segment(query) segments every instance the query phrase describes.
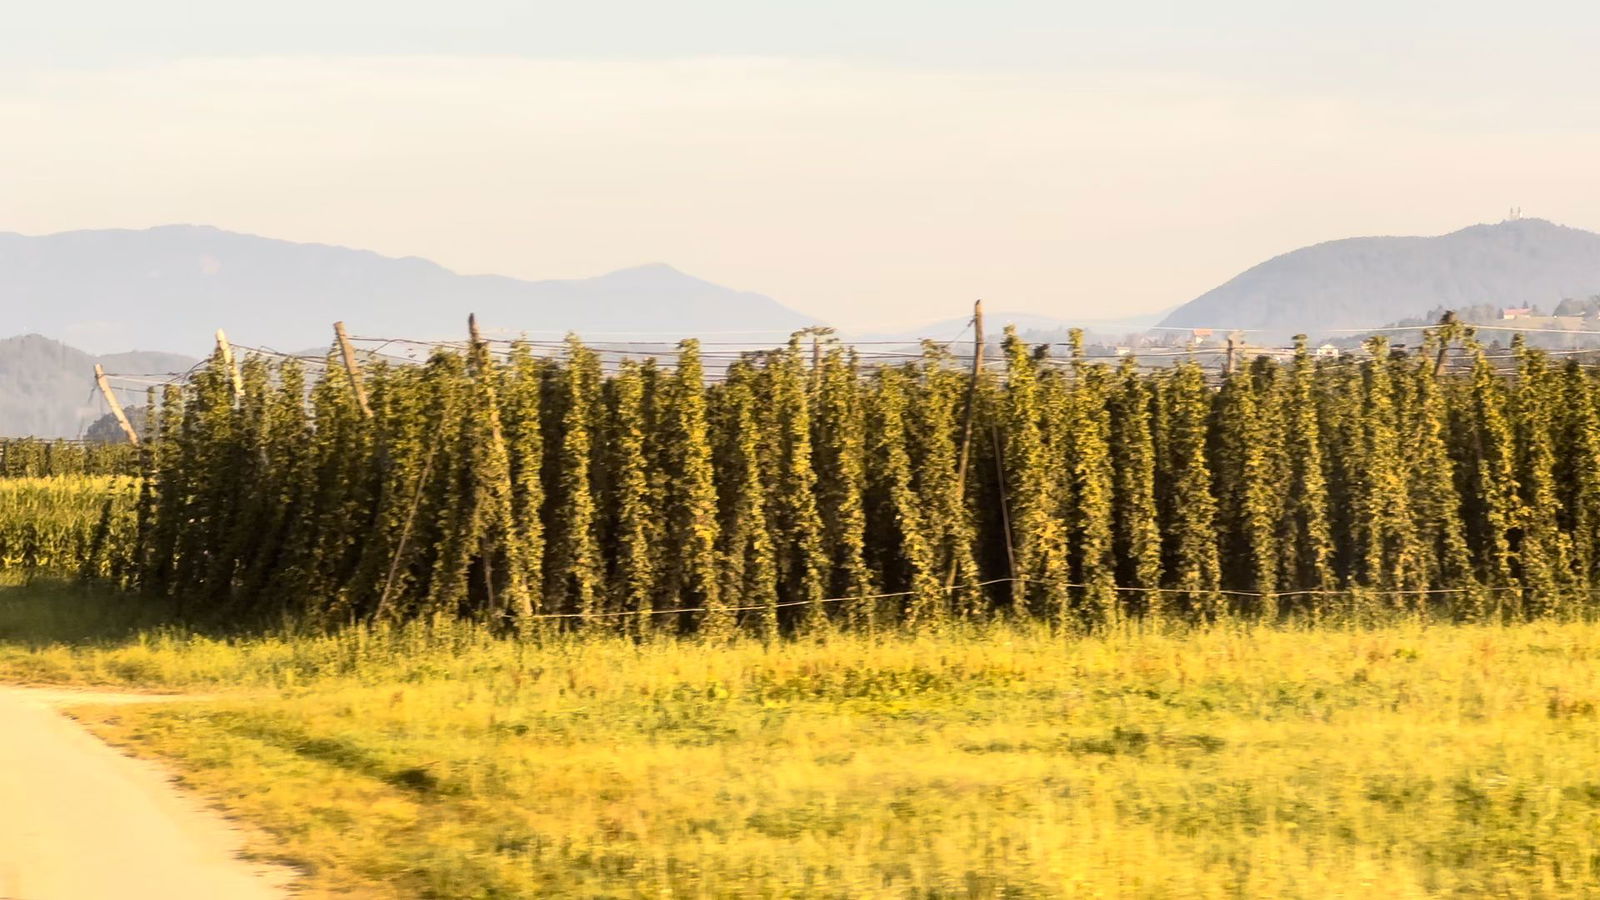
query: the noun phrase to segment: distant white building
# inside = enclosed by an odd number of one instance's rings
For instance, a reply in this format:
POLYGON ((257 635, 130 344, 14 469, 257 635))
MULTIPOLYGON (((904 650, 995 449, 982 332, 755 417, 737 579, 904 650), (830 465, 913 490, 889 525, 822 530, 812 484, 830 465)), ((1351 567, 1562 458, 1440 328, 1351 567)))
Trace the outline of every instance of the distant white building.
POLYGON ((1326 343, 1318 347, 1315 353, 1318 358, 1333 358, 1340 356, 1340 349, 1330 343, 1326 343))
POLYGON ((1502 311, 1502 320, 1528 319, 1532 317, 1532 313, 1531 308, 1504 308, 1502 311))

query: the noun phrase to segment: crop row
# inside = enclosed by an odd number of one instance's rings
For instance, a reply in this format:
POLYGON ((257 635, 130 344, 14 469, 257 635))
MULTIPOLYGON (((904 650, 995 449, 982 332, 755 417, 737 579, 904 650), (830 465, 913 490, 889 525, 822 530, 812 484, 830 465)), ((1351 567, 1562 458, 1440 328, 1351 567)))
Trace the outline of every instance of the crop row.
POLYGON ((188 384, 153 399, 158 410, 133 565, 138 583, 197 612, 334 622, 465 615, 523 629, 569 624, 608 629, 762 633, 1019 616, 1077 630, 1130 619, 1410 614, 1482 620, 1568 614, 1588 607, 1600 577, 1600 395, 1593 372, 1518 344, 1509 378, 1465 329, 1447 324, 1410 356, 1374 339, 1363 358, 1254 358, 1217 384, 1193 361, 1149 372, 1130 359, 1109 367, 1071 351, 1062 359, 1007 335, 1002 363, 977 378, 939 347, 903 364, 864 367, 845 345, 790 345, 745 356, 708 379, 692 340, 670 361, 610 359, 572 339, 563 355, 439 349, 425 365, 378 365, 351 377, 333 357, 311 385, 300 362, 246 359, 237 380, 220 354, 188 384), (1471 366, 1459 375, 1438 368, 1447 345, 1471 366))

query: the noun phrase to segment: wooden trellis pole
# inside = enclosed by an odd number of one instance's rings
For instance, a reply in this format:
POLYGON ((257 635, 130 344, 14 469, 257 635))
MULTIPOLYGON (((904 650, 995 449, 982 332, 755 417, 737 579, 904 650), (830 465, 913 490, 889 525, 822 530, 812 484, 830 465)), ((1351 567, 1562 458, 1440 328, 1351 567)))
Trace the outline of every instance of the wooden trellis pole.
MULTIPOLYGON (((966 394, 963 431, 957 474, 957 491, 964 497, 975 423, 976 405, 976 395, 982 374, 985 338, 984 332, 982 300, 974 302, 973 326, 975 334, 972 373, 966 394)), ((946 591, 953 590, 958 573, 956 559, 952 558, 946 580, 946 591)))
POLYGON ((1447 361, 1450 344, 1457 336, 1458 329, 1456 314, 1452 311, 1446 311, 1442 316, 1439 323, 1439 346, 1432 370, 1433 377, 1438 378, 1442 372, 1447 361))
POLYGON ((235 361, 233 350, 224 330, 218 329, 215 336, 218 350, 229 373, 233 390, 233 395, 236 401, 243 396, 243 386, 241 373, 235 361))
POLYGON ((138 433, 127 417, 125 411, 112 390, 102 365, 96 364, 94 368, 97 385, 105 398, 112 414, 133 446, 139 446, 141 442, 138 433))
POLYGON ((370 419, 374 416, 370 407, 354 350, 349 339, 343 321, 333 323, 336 339, 339 345, 344 366, 358 404, 365 418, 370 419))

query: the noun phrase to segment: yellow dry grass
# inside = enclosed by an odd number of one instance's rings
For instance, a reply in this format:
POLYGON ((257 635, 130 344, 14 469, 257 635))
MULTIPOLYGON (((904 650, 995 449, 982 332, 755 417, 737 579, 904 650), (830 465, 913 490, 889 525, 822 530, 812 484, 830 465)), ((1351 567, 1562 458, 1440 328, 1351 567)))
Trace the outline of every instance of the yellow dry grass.
MULTIPOLYGON (((93 728, 115 741, 174 762, 188 783, 274 835, 279 854, 309 867, 314 889, 394 896, 469 897, 1271 897, 1576 896, 1600 894, 1600 627, 1590 624, 1301 631, 1226 628, 1170 635, 1128 633, 1072 641, 1021 629, 725 646, 584 639, 533 648, 462 625, 224 641, 180 632, 129 631, 88 643, 25 639, 40 593, 0 591, 0 677, 225 691, 216 701, 83 711, 93 728)), ((89 601, 71 592, 48 598, 53 605, 89 601)))

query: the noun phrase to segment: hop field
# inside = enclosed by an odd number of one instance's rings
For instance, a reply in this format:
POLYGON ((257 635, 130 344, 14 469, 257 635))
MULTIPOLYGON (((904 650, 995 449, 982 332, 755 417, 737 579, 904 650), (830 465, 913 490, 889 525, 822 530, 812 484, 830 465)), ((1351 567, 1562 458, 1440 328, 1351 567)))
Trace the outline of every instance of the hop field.
POLYGON ((574 338, 555 356, 524 345, 438 350, 425 365, 323 366, 219 356, 161 396, 139 477, 0 480, 0 573, 27 583, 0 590, 0 679, 198 692, 185 702, 77 712, 108 740, 176 765, 185 781, 271 836, 262 849, 304 867, 307 892, 404 897, 1364 897, 1600 895, 1600 563, 1600 380, 1518 343, 1504 367, 1468 332, 1445 325, 1414 355, 1371 341, 1365 358, 1256 360, 1213 383, 1193 360, 1153 371, 1050 356, 1007 335, 1003 372, 962 376, 945 350, 869 367, 840 344, 728 358, 712 377, 688 340, 669 367, 627 359, 612 368, 574 338), (1444 367, 1454 348, 1469 371, 1444 367))
POLYGON ((1299 631, 1257 627, 1066 638, 1017 628, 718 645, 680 639, 637 642, 590 636, 532 646, 459 621, 225 640, 173 629, 141 630, 136 607, 115 596, 38 586, 0 590, 0 678, 205 691, 209 701, 79 711, 91 728, 138 753, 173 761, 186 782, 272 835, 274 852, 308 868, 309 890, 406 897, 644 896, 727 897, 1260 897, 1587 896, 1600 890, 1600 628, 1579 623, 1299 631))
POLYGON ((131 475, 139 471, 139 450, 132 445, 28 438, 0 439, 0 478, 131 475))

